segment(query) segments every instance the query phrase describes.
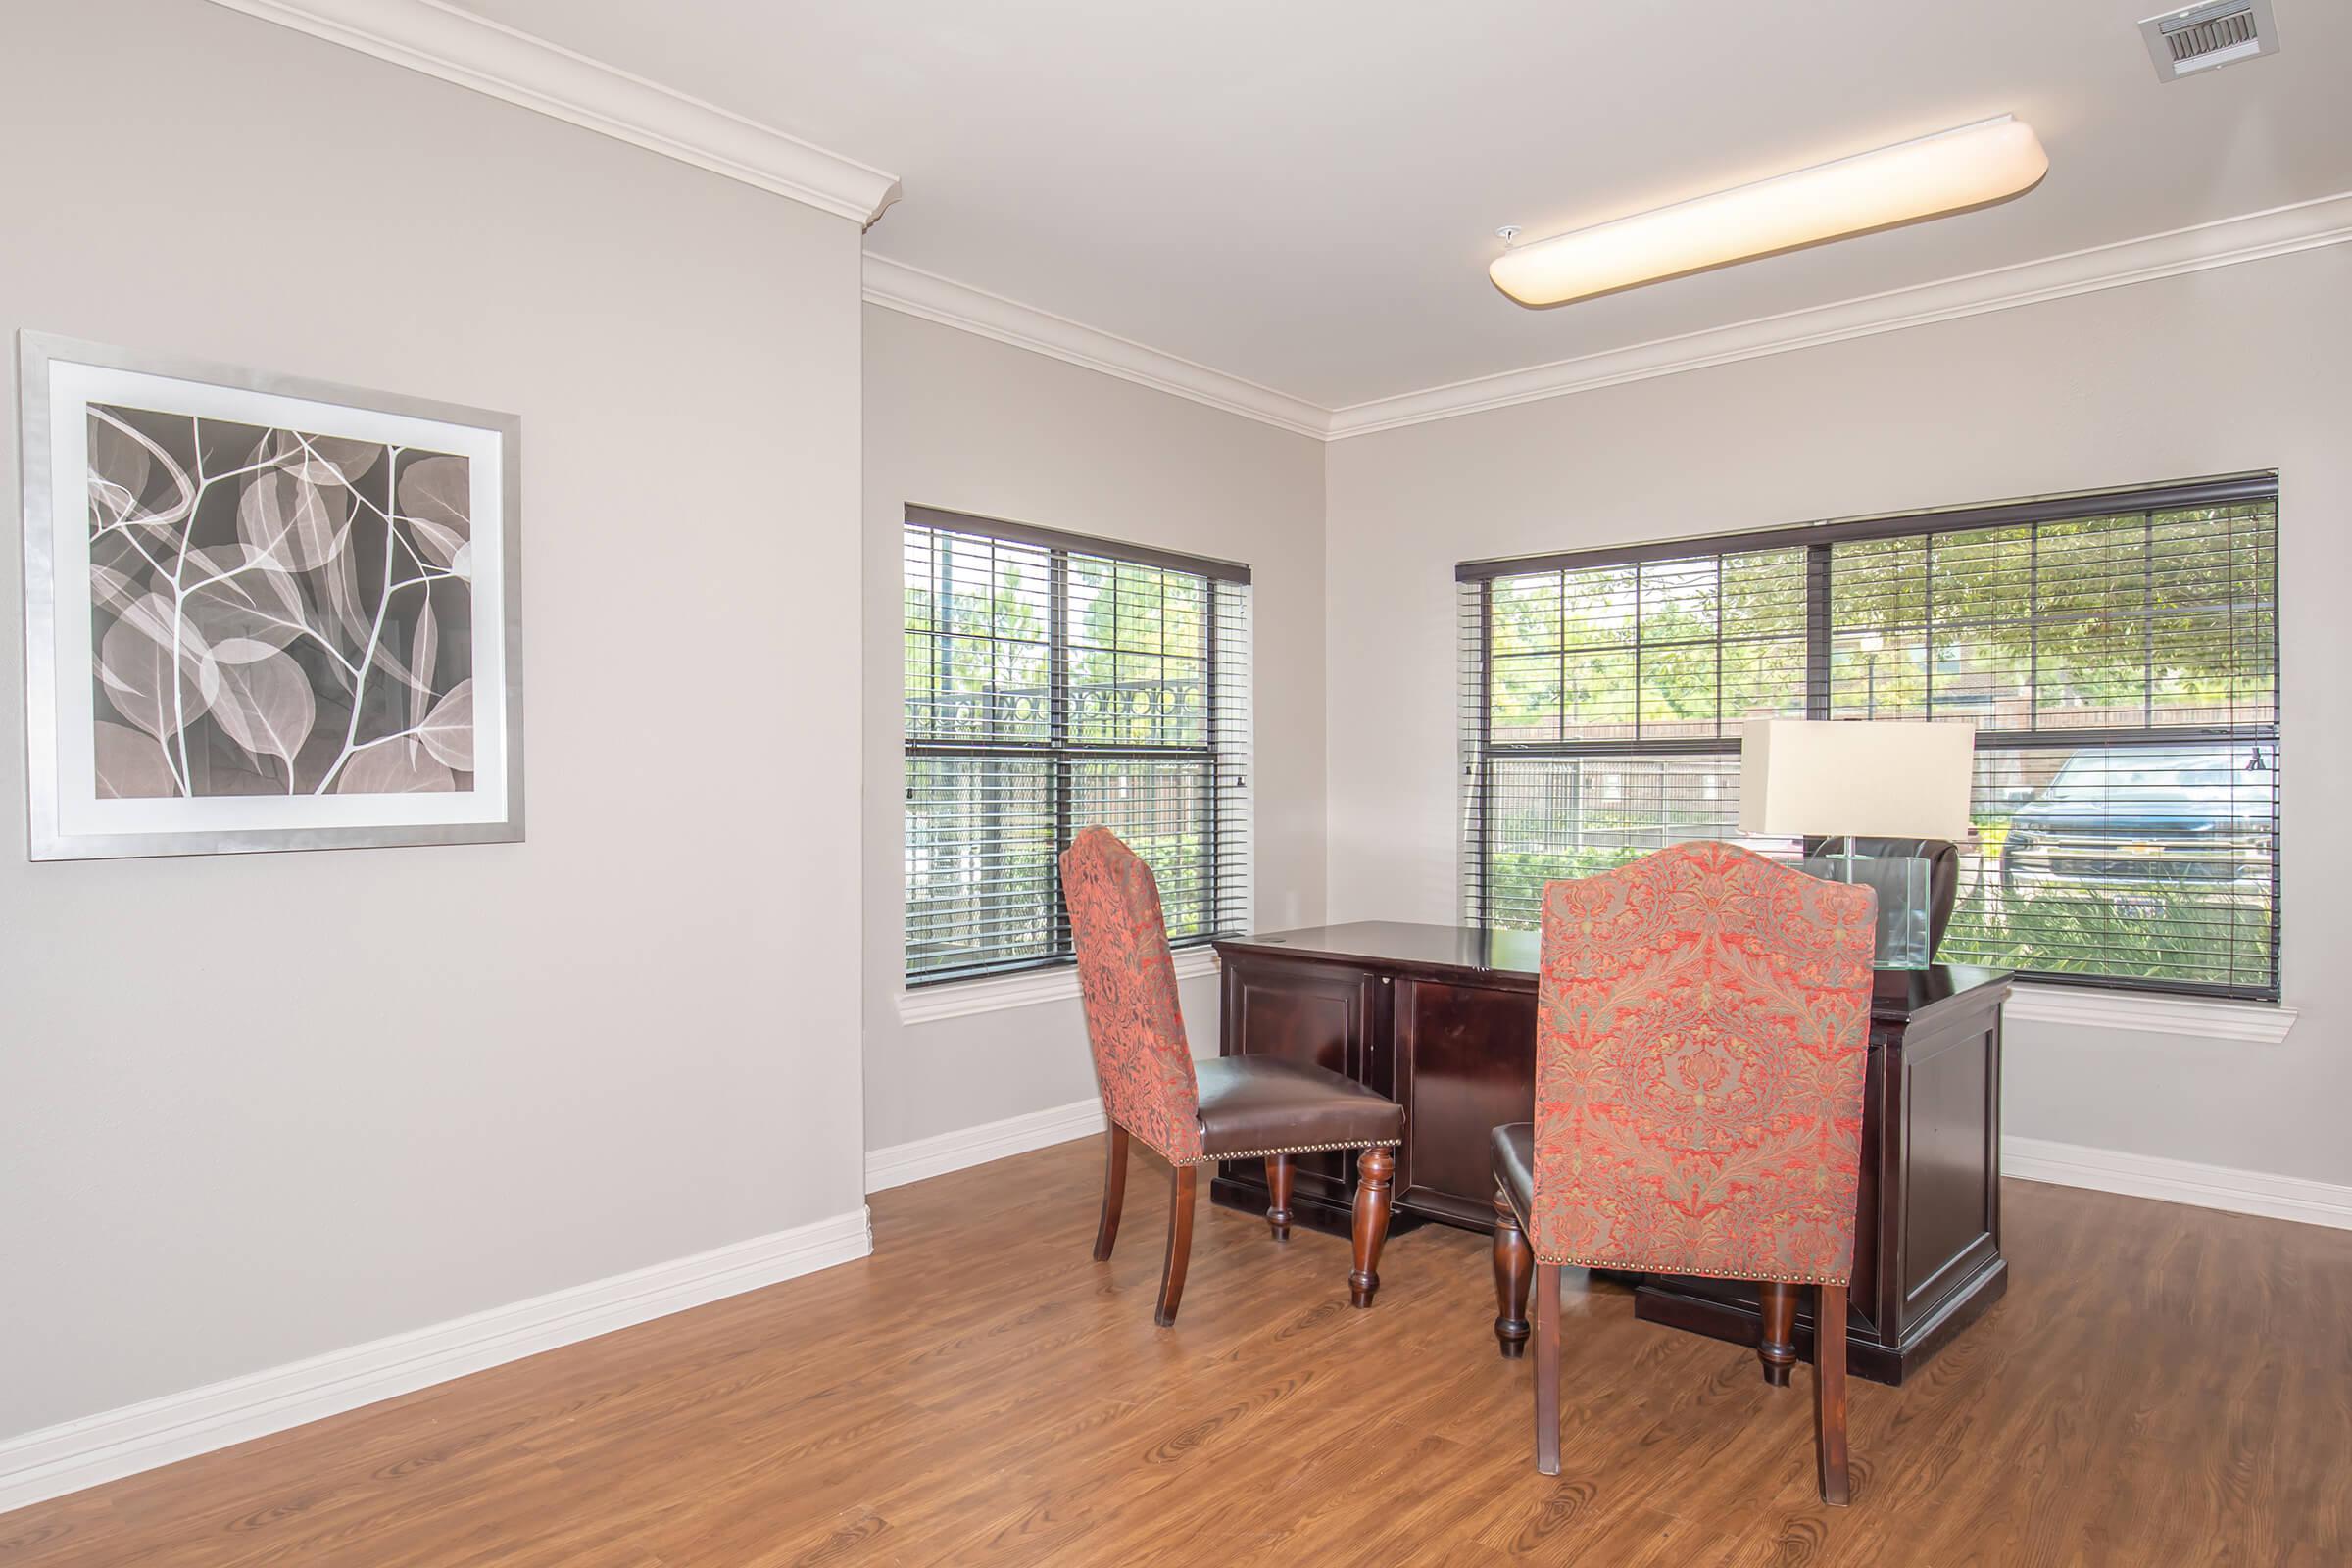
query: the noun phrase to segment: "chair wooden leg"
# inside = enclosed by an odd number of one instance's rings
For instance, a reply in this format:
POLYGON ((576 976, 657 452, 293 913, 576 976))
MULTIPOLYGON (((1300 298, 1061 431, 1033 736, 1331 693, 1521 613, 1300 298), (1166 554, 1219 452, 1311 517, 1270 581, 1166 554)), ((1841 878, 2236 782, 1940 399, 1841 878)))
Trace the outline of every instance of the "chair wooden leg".
POLYGON ((1498 1311, 1494 1327, 1503 1358, 1520 1358, 1532 1331, 1526 1315, 1532 1276, 1532 1252, 1527 1238, 1507 1198, 1499 1189, 1494 1199, 1494 1213, 1493 1262, 1498 1311))
POLYGON ((1100 1221, 1093 1255, 1095 1261, 1106 1261, 1111 1255, 1120 1222, 1128 1164, 1129 1135, 1124 1127, 1112 1121, 1106 1131, 1104 1178, 1100 1221))
POLYGON ((1774 1387, 1788 1387, 1796 1356, 1793 1340, 1795 1311, 1799 1287, 1783 1282, 1765 1281, 1757 1283, 1763 1323, 1757 1350, 1765 1382, 1774 1387))
POLYGON ((1197 1165, 1177 1165, 1173 1171, 1170 1220, 1162 1280, 1154 1321, 1163 1328, 1174 1325, 1189 1265, 1195 1206, 1197 1165))
POLYGON ((1370 1307, 1379 1283, 1377 1268, 1390 1221, 1395 1155, 1390 1149, 1375 1147, 1364 1150, 1359 1159, 1359 1181, 1352 1207, 1353 1267, 1349 1279, 1350 1304, 1361 1309, 1370 1307))
POLYGON ((1817 1286, 1815 1348, 1815 1379, 1818 1468, 1822 1500, 1830 1506, 1846 1506, 1850 1500, 1847 1443, 1846 1325, 1848 1289, 1842 1285, 1817 1286))
POLYGON ((1560 1468, 1560 1266, 1538 1263, 1533 1268, 1535 1362, 1535 1396, 1537 1470, 1544 1475, 1558 1475, 1560 1468))
POLYGON ((1293 1218, 1291 1203, 1295 1168, 1293 1156, 1288 1154, 1266 1155, 1265 1164, 1270 1201, 1266 1216, 1275 1241, 1285 1241, 1289 1239, 1293 1218))

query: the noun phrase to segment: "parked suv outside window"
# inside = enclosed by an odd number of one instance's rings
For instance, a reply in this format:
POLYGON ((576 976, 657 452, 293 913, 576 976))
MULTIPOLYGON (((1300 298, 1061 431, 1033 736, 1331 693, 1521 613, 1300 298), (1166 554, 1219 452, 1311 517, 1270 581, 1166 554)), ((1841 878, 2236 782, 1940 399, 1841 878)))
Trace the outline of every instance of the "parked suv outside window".
POLYGON ((2013 901, 2070 890, 2230 892, 2240 888, 2250 897, 2267 898, 2273 869, 2272 823, 2275 760, 2270 747, 2240 744, 2081 752, 2069 759, 2041 791, 2012 814, 2002 845, 2000 862, 2002 889, 2013 901))

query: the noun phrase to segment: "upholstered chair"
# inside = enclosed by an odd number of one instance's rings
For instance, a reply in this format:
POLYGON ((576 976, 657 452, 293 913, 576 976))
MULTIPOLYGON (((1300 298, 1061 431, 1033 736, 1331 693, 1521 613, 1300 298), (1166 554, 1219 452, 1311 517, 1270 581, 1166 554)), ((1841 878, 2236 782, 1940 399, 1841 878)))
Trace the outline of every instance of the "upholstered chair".
POLYGON ((1378 1286, 1377 1266, 1389 1223, 1395 1147, 1401 1141, 1402 1111, 1396 1103, 1335 1073, 1310 1065, 1253 1057, 1219 1057, 1196 1063, 1189 1049, 1156 884, 1148 865, 1106 827, 1082 828, 1061 858, 1061 878, 1073 930, 1086 1021, 1107 1120, 1105 1180, 1094 1257, 1101 1262, 1110 1257, 1121 1214, 1130 1137, 1139 1138, 1173 1168, 1170 1225, 1155 1321, 1170 1327, 1178 1311, 1189 1260, 1198 1170, 1210 1160, 1263 1158, 1272 1201, 1267 1217, 1276 1241, 1288 1241, 1294 1155, 1321 1151, 1362 1150, 1353 1211, 1352 1305, 1368 1308, 1378 1286))
POLYGON ((1508 1357, 1526 1342, 1530 1274, 1535 1298, 1537 1469, 1559 1473, 1560 1271, 1565 1266, 1756 1281, 1761 1303, 1760 1355, 1768 1384, 1788 1385, 1799 1290, 1813 1291, 1817 1455, 1823 1500, 1847 1503, 1845 1313, 1854 1248, 1875 913, 1872 889, 1817 879, 1731 845, 1693 842, 1606 873, 1546 885, 1543 907, 1534 1121, 1495 1129, 1497 1336, 1508 1357))

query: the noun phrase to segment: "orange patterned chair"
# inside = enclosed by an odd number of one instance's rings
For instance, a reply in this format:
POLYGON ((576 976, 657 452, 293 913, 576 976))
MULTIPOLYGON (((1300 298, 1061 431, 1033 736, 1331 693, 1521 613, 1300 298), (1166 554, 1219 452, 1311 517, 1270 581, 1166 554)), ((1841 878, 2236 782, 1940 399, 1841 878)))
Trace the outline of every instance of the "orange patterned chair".
POLYGON ((1871 889, 1820 880, 1728 844, 1689 843, 1607 873, 1548 884, 1544 895, 1534 1121, 1495 1129, 1495 1278, 1502 1310, 1494 1328, 1508 1357, 1526 1341, 1531 1262, 1535 1302, 1538 1470, 1559 1473, 1559 1269, 1570 1266, 1757 1281, 1762 1310, 1761 1355, 1768 1383, 1788 1384, 1798 1287, 1814 1287, 1817 1448, 1822 1498, 1835 1506, 1848 1501, 1845 1427, 1845 1318, 1855 1232, 1875 912, 1871 889))
POLYGON ((1173 1325, 1189 1261, 1198 1169, 1213 1159, 1264 1158, 1272 1201, 1267 1216, 1276 1240, 1288 1240, 1294 1154, 1332 1150, 1362 1150, 1353 1213, 1352 1305, 1369 1307, 1378 1285, 1377 1264, 1388 1228, 1395 1147, 1401 1141, 1402 1111, 1395 1102, 1337 1074, 1309 1065, 1250 1057, 1219 1057, 1196 1063, 1189 1050, 1156 885, 1150 868, 1107 828, 1081 829, 1060 860, 1064 897, 1072 920, 1084 1009, 1108 1124, 1104 1192, 1094 1258, 1109 1258, 1119 1223, 1131 1134, 1167 1159, 1174 1170, 1170 1229, 1155 1321, 1173 1325))

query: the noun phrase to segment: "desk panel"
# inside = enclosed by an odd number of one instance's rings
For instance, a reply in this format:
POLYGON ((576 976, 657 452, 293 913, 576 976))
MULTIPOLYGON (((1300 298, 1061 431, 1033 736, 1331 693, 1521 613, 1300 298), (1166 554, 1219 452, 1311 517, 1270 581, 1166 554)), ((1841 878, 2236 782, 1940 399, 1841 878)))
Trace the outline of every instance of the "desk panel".
MULTIPOLYGON (((1537 983, 1534 934, 1370 921, 1222 942, 1224 1051, 1314 1062, 1396 1099, 1405 1107, 1392 1235, 1434 1221, 1482 1232, 1492 1227, 1491 1129, 1532 1117, 1537 983)), ((2005 973, 1964 966, 1937 966, 1921 972, 1882 971, 1874 988, 1848 1350, 1854 1375, 1897 1384, 1999 1298, 2007 1283, 1998 1247, 2000 1009, 2009 988, 2005 973)), ((1652 1276, 1637 1287, 1638 1316, 1749 1345, 1759 1336, 1752 1285, 1652 1276)), ((1355 1171, 1347 1155, 1302 1157, 1294 1204, 1299 1224, 1346 1235, 1355 1171)), ((1261 1212, 1267 1203, 1261 1162, 1227 1163, 1210 1187, 1214 1202, 1261 1212)), ((1810 1354, 1810 1303, 1798 1312, 1798 1353, 1810 1354)), ((1485 1281, 1464 1278, 1465 1292, 1484 1292, 1485 1281)))

